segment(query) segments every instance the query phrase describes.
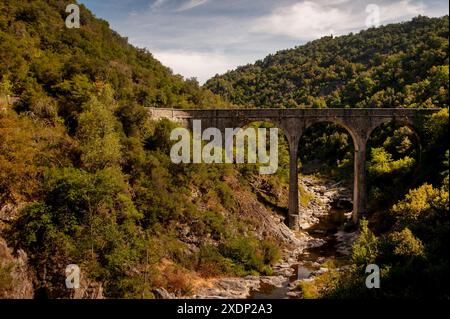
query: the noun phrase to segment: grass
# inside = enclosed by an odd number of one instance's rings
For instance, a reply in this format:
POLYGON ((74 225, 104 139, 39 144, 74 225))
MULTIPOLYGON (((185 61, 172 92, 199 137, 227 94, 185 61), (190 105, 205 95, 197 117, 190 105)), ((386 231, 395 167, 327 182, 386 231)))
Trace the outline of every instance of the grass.
POLYGON ((302 294, 303 298, 308 299, 317 299, 322 297, 322 293, 328 290, 332 286, 333 286, 338 277, 338 272, 332 269, 329 271, 324 273, 317 276, 311 281, 301 281, 298 286, 302 294))
POLYGON ((15 266, 13 262, 8 263, 4 264, 0 261, 0 298, 2 298, 6 297, 7 293, 13 289, 13 284, 14 282, 11 274, 15 266))
POLYGON ((301 281, 298 286, 298 287, 302 294, 303 298, 308 299, 315 299, 322 298, 324 292, 328 291, 331 287, 335 285, 338 279, 339 275, 337 268, 345 264, 342 261, 333 259, 331 259, 324 262, 321 266, 321 268, 328 268, 329 271, 314 277, 314 280, 310 281, 301 281))
POLYGON ((314 195, 306 190, 305 188, 300 185, 299 186, 299 199, 301 206, 306 207, 308 206, 310 202, 314 199, 314 195))

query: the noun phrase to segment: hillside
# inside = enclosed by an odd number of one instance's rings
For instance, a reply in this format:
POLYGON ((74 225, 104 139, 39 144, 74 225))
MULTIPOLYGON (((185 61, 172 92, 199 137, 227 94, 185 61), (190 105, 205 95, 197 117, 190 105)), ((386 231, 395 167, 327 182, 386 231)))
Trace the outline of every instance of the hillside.
POLYGON ((192 107, 229 106, 208 90, 199 87, 195 80, 184 80, 159 63, 149 52, 135 48, 108 27, 108 23, 94 17, 85 7, 81 6, 81 29, 68 29, 64 26, 66 1, 0 1, 0 96, 16 96, 20 99, 12 107, 0 106, 0 276, 0 298, 34 297, 41 298, 94 297, 153 298, 157 287, 179 296, 192 294, 192 280, 199 278, 206 281, 210 276, 270 273, 272 264, 280 258, 280 249, 296 240, 291 231, 279 221, 279 217, 258 202, 248 178, 251 168, 218 167, 205 165, 183 166, 172 164, 169 155, 170 146, 169 135, 174 125, 165 121, 157 123, 149 120, 144 107, 192 107), (75 294, 64 287, 65 266, 73 263, 79 265, 82 271, 82 289, 75 294), (235 198, 232 189, 238 190, 245 202, 235 198), (245 207, 253 207, 251 215, 245 207))
MULTIPOLYGON (((298 285, 303 295, 312 298, 432 298, 448 299, 449 293, 444 283, 449 283, 449 257, 445 254, 449 233, 448 156, 448 117, 449 95, 448 16, 432 18, 418 16, 411 21, 366 30, 359 33, 336 37, 325 37, 295 48, 281 51, 253 64, 247 65, 211 79, 204 85, 228 101, 243 107, 318 108, 443 108, 420 126, 412 128, 390 123, 374 131, 368 140, 367 163, 368 187, 368 219, 360 223, 360 235, 353 246, 350 272, 337 271, 322 275, 310 282, 303 282, 298 285), (380 267, 382 289, 367 290, 365 266, 373 263, 380 267)), ((347 131, 337 125, 325 123, 310 129, 303 134, 299 149, 301 164, 318 161, 322 173, 328 176, 337 174, 341 180, 352 178, 353 145, 347 131)))
MULTIPOLYGON (((324 242, 306 232, 293 232, 282 223, 287 206, 289 157, 285 140, 279 139, 279 172, 269 176, 258 175, 257 165, 238 164, 208 165, 173 164, 170 157, 170 133, 177 125, 168 121, 153 121, 147 117, 145 106, 187 108, 228 107, 234 104, 244 107, 303 106, 366 106, 370 103, 424 107, 439 106, 442 110, 424 121, 416 130, 422 137, 423 157, 411 129, 386 125, 369 140, 367 164, 371 213, 368 217, 378 236, 374 236, 362 222, 360 239, 354 247, 353 268, 339 289, 326 289, 333 297, 350 296, 364 279, 363 264, 375 262, 384 263, 387 275, 383 278, 387 296, 401 296, 405 284, 411 296, 448 296, 448 256, 441 254, 448 238, 448 41, 447 17, 439 19, 418 18, 409 23, 384 27, 334 39, 325 38, 295 49, 281 52, 253 66, 247 66, 211 80, 202 88, 193 80, 185 80, 175 75, 144 50, 135 48, 81 5, 81 29, 65 29, 65 1, 24 1, 0 1, 0 180, 0 298, 126 298, 193 297, 199 285, 208 288, 213 280, 232 277, 225 287, 240 288, 241 280, 279 282, 291 276, 298 252, 324 242), (65 269, 70 263, 81 267, 81 289, 74 291, 65 287, 65 269), (423 281, 406 282, 404 274, 422 274, 423 281), (7 95, 19 98, 11 108, 5 101, 7 95), (284 104, 286 96, 296 104, 284 104), (419 164, 426 169, 416 174, 419 164)), ((346 183, 352 176, 352 144, 345 131, 335 132, 336 127, 328 124, 303 137, 299 166, 319 158, 322 171, 299 182, 303 218, 315 224, 330 211, 331 194, 341 188, 350 193, 346 183)), ((317 270, 329 264, 318 255, 317 270)), ((244 285, 244 292, 230 297, 248 296, 250 287, 244 285)), ((351 231, 356 225, 342 223, 351 231)), ((356 296, 372 296, 364 291, 356 296)))
POLYGON ((225 106, 219 99, 207 90, 199 88, 195 79, 183 80, 181 76, 175 75, 152 56, 148 51, 131 46, 126 39, 110 29, 107 22, 96 18, 84 5, 80 5, 81 29, 69 29, 65 27, 66 11, 66 1, 53 0, 49 1, 37 1, 0 1, 0 78, 2 82, 10 81, 10 94, 20 96, 21 101, 18 110, 31 112, 41 117, 53 118, 58 115, 67 120, 73 116, 73 112, 79 111, 79 105, 84 102, 87 94, 95 89, 95 85, 109 84, 114 91, 114 97, 121 106, 127 104, 129 109, 135 104, 142 106, 190 108, 195 107, 225 106))
POLYGON ((218 75, 206 82, 205 87, 220 95, 230 102, 246 107, 281 107, 285 108, 314 107, 448 107, 448 49, 449 23, 448 16, 440 18, 418 17, 409 22, 369 29, 359 33, 336 37, 331 36, 322 38, 292 49, 280 51, 256 63, 238 68, 223 75, 218 75))

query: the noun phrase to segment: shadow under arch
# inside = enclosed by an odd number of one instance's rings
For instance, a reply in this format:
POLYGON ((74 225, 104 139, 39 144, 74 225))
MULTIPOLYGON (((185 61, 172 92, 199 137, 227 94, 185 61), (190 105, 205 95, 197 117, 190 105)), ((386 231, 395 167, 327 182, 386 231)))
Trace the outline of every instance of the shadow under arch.
POLYGON ((338 120, 323 119, 323 120, 311 121, 305 125, 305 129, 301 133, 298 145, 298 157, 302 163, 302 172, 308 174, 314 173, 318 171, 322 171, 323 167, 328 167, 327 176, 332 174, 334 178, 338 177, 340 181, 348 182, 353 185, 349 189, 353 190, 352 201, 353 210, 355 213, 352 220, 356 221, 358 210, 358 201, 360 197, 360 190, 357 186, 361 182, 357 178, 357 173, 359 168, 356 164, 358 160, 360 142, 352 128, 338 120), (340 161, 347 164, 339 168, 337 164, 340 161), (345 148, 340 149, 344 144, 345 148), (335 172, 339 172, 337 176, 335 172))
POLYGON ((326 123, 333 124, 343 129, 351 136, 355 151, 358 151, 360 147, 361 142, 358 138, 358 136, 356 132, 351 127, 347 125, 342 121, 336 118, 337 119, 329 120, 317 120, 308 122, 305 126, 303 131, 300 135, 300 140, 304 134, 314 126, 319 124, 326 123))
POLYGON ((417 129, 412 121, 406 118, 386 118, 376 125, 372 126, 368 132, 366 138, 365 143, 367 144, 373 135, 375 131, 388 125, 394 125, 408 127, 412 132, 417 142, 418 150, 418 161, 420 165, 422 158, 422 140, 420 135, 417 129))
POLYGON ((385 170, 373 168, 371 172, 370 167, 367 168, 368 184, 368 201, 371 207, 377 207, 382 210, 389 207, 396 202, 395 198, 400 198, 404 196, 410 188, 415 187, 422 168, 422 152, 423 148, 421 136, 416 126, 410 121, 406 119, 398 119, 394 118, 384 120, 370 130, 366 140, 368 155, 367 161, 373 160, 372 155, 372 150, 376 148, 382 148, 379 160, 386 156, 385 170), (407 158, 411 158, 414 162, 408 168, 408 162, 407 158), (410 144, 403 145, 405 138, 409 139, 410 144), (384 196, 385 193, 390 194, 388 198, 384 196), (407 128, 407 131, 402 131, 403 128, 407 128), (380 192, 381 185, 384 191, 380 192), (393 135, 397 132, 399 132, 397 136, 393 135))

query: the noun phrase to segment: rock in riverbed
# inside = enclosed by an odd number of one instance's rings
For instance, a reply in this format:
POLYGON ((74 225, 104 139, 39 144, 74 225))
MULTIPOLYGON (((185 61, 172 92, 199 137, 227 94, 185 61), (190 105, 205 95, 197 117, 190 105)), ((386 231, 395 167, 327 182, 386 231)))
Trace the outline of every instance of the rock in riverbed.
POLYGON ((300 298, 301 296, 301 291, 290 291, 286 293, 286 296, 294 298, 300 298))
POLYGON ((244 278, 233 277, 231 278, 226 278, 218 279, 215 283, 213 287, 203 288, 198 291, 194 297, 195 298, 203 298, 224 299, 235 298, 240 299, 249 297, 251 291, 259 289, 260 285, 260 278, 256 276, 248 276, 244 278))
POLYGON ((283 285, 287 280, 287 278, 283 276, 279 275, 280 276, 266 276, 260 277, 261 281, 261 283, 268 284, 275 287, 282 287, 283 285))

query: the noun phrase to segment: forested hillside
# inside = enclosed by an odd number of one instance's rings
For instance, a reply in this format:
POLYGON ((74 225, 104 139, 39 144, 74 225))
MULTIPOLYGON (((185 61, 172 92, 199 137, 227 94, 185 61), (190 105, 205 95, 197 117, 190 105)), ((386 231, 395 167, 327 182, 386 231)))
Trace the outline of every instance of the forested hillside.
MULTIPOLYGON (((0 1, 0 96, 17 96, 18 100, 13 106, 1 104, 0 112, 0 297, 74 297, 73 292, 64 287, 65 266, 74 263, 81 267, 84 289, 76 296, 85 298, 104 297, 154 298, 155 288, 164 288, 178 296, 192 294, 192 281, 218 275, 271 273, 271 263, 279 258, 280 241, 275 242, 271 233, 259 231, 256 220, 244 207, 257 202, 249 184, 238 169, 203 165, 185 166, 172 164, 169 156, 171 123, 149 121, 144 107, 227 107, 226 103, 206 89, 200 88, 195 80, 184 80, 159 63, 150 53, 133 47, 108 27, 108 23, 94 17, 85 7, 81 6, 81 29, 65 28, 65 1, 9 1, 0 1), (234 196, 232 187, 242 195, 248 197, 244 203, 234 196)), ((260 207, 260 213, 270 214, 260 207)))
MULTIPOLYGON (((413 128, 391 123, 375 130, 369 138, 367 154, 368 196, 368 214, 360 226, 360 236, 353 247, 351 271, 345 273, 331 272, 312 282, 300 284, 304 296, 335 298, 425 298, 435 297, 449 299, 450 267, 449 256, 445 249, 449 245, 448 144, 449 69, 448 43, 449 25, 448 17, 430 18, 419 16, 408 22, 389 25, 339 37, 324 37, 293 49, 281 51, 253 64, 245 66, 211 79, 204 85, 228 101, 244 107, 321 108, 440 108, 443 109, 413 128), (381 289, 368 290, 365 285, 365 266, 376 263, 381 269, 381 289)), ((344 128, 324 122, 306 131, 302 137, 299 149, 301 164, 318 160, 322 174, 344 180, 353 178, 353 147, 351 138, 344 128)))
MULTIPOLYGON (((167 121, 154 122, 148 118, 144 107, 204 108, 237 106, 244 107, 440 107, 442 111, 424 120, 416 130, 421 137, 422 153, 411 128, 388 125, 375 132, 369 141, 368 160, 370 224, 377 237, 363 223, 360 239, 354 247, 354 266, 346 276, 323 281, 327 293, 333 297, 364 296, 359 290, 364 279, 363 265, 372 262, 383 264, 383 280, 388 288, 380 297, 401 296, 404 286, 412 297, 430 295, 448 298, 449 259, 442 251, 448 244, 448 132, 448 17, 437 19, 419 17, 408 23, 388 26, 338 38, 327 37, 294 49, 283 51, 264 60, 214 78, 201 88, 195 80, 175 75, 144 50, 135 48, 81 5, 81 29, 66 29, 65 0, 0 1, 0 173, 0 297, 89 298, 151 298, 169 295, 179 297, 191 296, 197 286, 219 276, 270 275, 285 251, 290 251, 306 243, 281 223, 287 206, 288 154, 285 140, 279 139, 280 169, 272 176, 258 176, 256 165, 174 165, 170 158, 170 132, 176 125, 167 121), (65 288, 65 266, 76 263, 82 270, 82 289, 75 292, 65 288), (403 274, 419 273, 424 280, 408 283, 403 274), (18 97, 13 106, 5 104, 6 96, 18 97)), ((352 178, 352 143, 345 130, 337 131, 335 126, 326 124, 304 134, 299 165, 303 165, 318 159, 322 169, 317 176, 331 177, 344 184, 352 178)), ((307 206, 312 197, 300 186, 301 204, 307 206)))
POLYGON ((101 84, 109 84, 114 91, 114 97, 123 108, 122 113, 133 112, 135 103, 140 106, 188 108, 193 107, 209 107, 224 104, 206 89, 200 89, 194 79, 184 81, 181 76, 173 75, 169 69, 153 58, 152 54, 143 49, 138 49, 128 44, 126 39, 110 29, 107 22, 96 18, 82 5, 80 15, 82 28, 69 29, 65 27, 65 20, 68 15, 65 11, 68 2, 59 0, 45 1, 0 1, 0 70, 3 86, 9 80, 11 93, 20 97, 19 110, 32 112, 38 116, 52 119, 59 114, 66 120, 72 117, 74 113, 79 112, 81 104, 88 99, 88 94, 101 84))
POLYGON ((205 86, 233 103, 247 107, 280 107, 284 108, 311 107, 316 108, 333 107, 448 107, 448 23, 448 16, 440 18, 418 17, 408 22, 369 29, 359 33, 336 37, 330 36, 319 39, 293 49, 281 51, 253 64, 241 67, 225 74, 216 76, 208 81, 205 86))

